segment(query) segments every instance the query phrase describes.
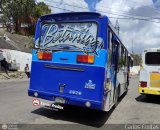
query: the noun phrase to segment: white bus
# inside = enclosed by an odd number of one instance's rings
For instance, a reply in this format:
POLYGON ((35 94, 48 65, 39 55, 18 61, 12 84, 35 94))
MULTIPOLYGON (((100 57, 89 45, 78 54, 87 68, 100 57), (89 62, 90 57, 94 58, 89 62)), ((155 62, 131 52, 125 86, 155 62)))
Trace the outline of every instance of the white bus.
POLYGON ((143 52, 142 57, 142 69, 140 70, 139 89, 139 93, 141 94, 156 95, 160 95, 160 48, 153 48, 149 49, 145 49, 143 52))

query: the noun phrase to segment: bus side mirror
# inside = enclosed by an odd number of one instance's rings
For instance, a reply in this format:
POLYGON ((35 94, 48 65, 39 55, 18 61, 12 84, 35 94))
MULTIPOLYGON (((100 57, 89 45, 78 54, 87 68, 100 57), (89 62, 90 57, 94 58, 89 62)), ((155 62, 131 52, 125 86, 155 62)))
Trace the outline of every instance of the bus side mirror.
POLYGON ((39 41, 35 41, 34 44, 34 49, 39 49, 40 48, 39 45, 40 45, 39 42, 41 41, 37 40, 39 41))
POLYGON ((34 45, 34 49, 39 49, 39 48, 35 43, 34 45))
POLYGON ((38 38, 35 42, 35 39, 33 45, 34 43, 34 49, 39 49, 40 47, 39 48, 40 42, 40 40, 38 38))

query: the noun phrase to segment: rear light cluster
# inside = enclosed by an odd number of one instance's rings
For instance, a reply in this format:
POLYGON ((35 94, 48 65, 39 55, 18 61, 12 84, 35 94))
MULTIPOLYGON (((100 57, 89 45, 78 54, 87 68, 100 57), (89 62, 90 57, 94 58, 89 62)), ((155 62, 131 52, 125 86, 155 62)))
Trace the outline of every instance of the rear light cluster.
POLYGON ((147 87, 147 82, 145 81, 140 81, 140 87, 147 87))
POLYGON ((77 55, 77 62, 80 63, 88 63, 93 64, 94 62, 94 55, 77 55))
POLYGON ((41 60, 52 60, 52 52, 38 52, 38 59, 41 60))

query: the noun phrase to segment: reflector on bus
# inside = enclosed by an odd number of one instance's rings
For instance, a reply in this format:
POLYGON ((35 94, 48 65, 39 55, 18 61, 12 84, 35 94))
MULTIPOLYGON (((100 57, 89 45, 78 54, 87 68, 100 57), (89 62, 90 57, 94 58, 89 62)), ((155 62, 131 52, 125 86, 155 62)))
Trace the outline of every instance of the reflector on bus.
POLYGON ((41 60, 52 60, 52 53, 50 52, 38 52, 38 59, 41 60))
POLYGON ((94 62, 94 55, 77 55, 77 62, 82 63, 88 63, 93 64, 94 62))
POLYGON ((143 87, 147 87, 147 82, 145 81, 140 81, 140 86, 143 87))

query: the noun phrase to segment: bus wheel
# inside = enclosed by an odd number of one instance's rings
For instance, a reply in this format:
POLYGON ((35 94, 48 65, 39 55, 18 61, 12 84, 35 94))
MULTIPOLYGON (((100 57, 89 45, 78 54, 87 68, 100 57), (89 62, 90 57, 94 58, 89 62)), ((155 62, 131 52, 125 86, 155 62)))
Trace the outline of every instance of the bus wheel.
POLYGON ((146 98, 150 99, 151 98, 154 96, 150 94, 145 94, 146 98))
POLYGON ((118 105, 119 94, 120 92, 120 87, 119 85, 116 91, 115 102, 114 108, 115 107, 118 105))

